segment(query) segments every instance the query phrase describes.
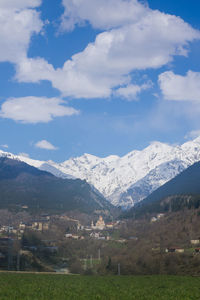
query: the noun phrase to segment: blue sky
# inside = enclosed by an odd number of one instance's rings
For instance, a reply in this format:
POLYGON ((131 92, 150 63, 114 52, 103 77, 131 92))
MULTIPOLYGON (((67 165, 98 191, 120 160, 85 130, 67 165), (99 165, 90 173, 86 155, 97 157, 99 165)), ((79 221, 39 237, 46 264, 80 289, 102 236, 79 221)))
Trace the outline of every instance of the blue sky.
POLYGON ((142 149, 155 140, 168 143, 177 144, 200 135, 200 64, 199 60, 200 40, 200 21, 199 16, 200 2, 195 0, 188 1, 184 0, 168 1, 151 0, 147 2, 134 0, 59 0, 55 1, 43 0, 0 0, 0 102, 1 149, 17 154, 25 153, 36 159, 62 161, 72 157, 88 153, 102 157, 112 154, 123 155, 135 149, 142 149))

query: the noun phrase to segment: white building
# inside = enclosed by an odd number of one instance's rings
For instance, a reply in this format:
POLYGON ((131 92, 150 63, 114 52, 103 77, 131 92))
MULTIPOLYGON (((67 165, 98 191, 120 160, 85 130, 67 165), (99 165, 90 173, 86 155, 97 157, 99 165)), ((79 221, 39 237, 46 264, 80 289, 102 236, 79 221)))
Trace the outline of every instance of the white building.
POLYGON ((92 229, 97 230, 104 230, 106 227, 105 223, 102 216, 101 215, 95 225, 94 224, 92 220, 91 227, 92 229))

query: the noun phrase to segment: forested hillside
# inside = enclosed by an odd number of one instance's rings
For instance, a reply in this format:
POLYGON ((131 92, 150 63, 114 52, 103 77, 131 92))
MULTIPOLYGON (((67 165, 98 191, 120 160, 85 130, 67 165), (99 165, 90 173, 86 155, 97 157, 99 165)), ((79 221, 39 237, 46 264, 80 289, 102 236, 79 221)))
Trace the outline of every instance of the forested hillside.
POLYGON ((86 181, 65 179, 58 178, 47 172, 41 171, 33 167, 19 161, 6 158, 0 158, 0 208, 16 209, 22 206, 27 206, 29 210, 63 211, 70 210, 78 210, 84 212, 92 212, 97 209, 102 210, 110 209, 113 206, 107 202, 100 194, 95 192, 86 181))
POLYGON ((125 217, 141 216, 142 214, 149 213, 173 211, 177 211, 182 209, 186 207, 189 208, 198 208, 200 205, 200 162, 194 164, 190 167, 185 170, 174 178, 159 188, 144 200, 124 214, 125 217))

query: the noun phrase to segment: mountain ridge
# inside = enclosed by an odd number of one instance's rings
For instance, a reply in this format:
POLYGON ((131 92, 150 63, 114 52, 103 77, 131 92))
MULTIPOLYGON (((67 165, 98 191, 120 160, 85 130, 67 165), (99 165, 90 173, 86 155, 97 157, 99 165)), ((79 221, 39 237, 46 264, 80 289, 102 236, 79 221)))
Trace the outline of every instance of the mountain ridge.
POLYGON ((18 159, 36 167, 42 170, 48 171, 58 177, 74 179, 79 178, 85 180, 101 193, 107 199, 115 206, 121 206, 125 208, 129 208, 139 201, 143 200, 149 194, 163 184, 170 180, 182 171, 194 163, 200 160, 200 137, 180 145, 169 145, 165 143, 157 142, 152 142, 149 146, 142 150, 134 150, 127 154, 121 157, 114 155, 102 158, 89 154, 85 154, 79 157, 71 158, 63 162, 59 163, 51 161, 45 161, 33 160, 27 157, 4 152, 0 150, 0 156, 4 155, 14 159, 18 159), (141 193, 137 195, 136 190, 140 189, 141 193))
POLYGON ((74 210, 87 213, 91 213, 98 209, 103 211, 112 209, 112 205, 108 202, 99 194, 94 191, 87 182, 79 179, 71 180, 73 179, 65 179, 59 178, 50 173, 38 169, 23 162, 5 157, 0 157, 0 208, 12 209, 16 209, 25 205, 31 210, 59 211, 61 212, 65 211, 74 210))
POLYGON ((143 216, 147 214, 152 214, 169 212, 182 210, 185 208, 200 208, 200 162, 198 162, 184 170, 179 174, 154 191, 149 195, 144 200, 137 204, 128 211, 123 214, 125 218, 139 217, 143 216))

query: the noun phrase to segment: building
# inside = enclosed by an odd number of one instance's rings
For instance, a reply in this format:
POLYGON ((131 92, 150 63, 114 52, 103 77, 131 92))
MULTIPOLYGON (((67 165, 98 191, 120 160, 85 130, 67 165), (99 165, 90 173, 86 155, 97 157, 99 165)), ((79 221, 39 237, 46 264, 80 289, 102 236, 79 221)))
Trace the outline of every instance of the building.
POLYGON ((164 213, 160 213, 158 214, 157 215, 157 219, 159 219, 163 217, 164 217, 164 213))
POLYGON ((190 241, 192 245, 198 245, 200 242, 200 240, 198 239, 196 240, 192 240, 190 241))
POLYGON ((114 223, 112 221, 111 223, 107 223, 106 226, 106 228, 111 229, 115 228, 114 227, 114 223))
POLYGON ((64 235, 66 236, 64 237, 68 238, 72 238, 72 234, 70 233, 68 233, 64 235))
POLYGON ((65 237, 69 239, 79 240, 83 240, 84 238, 84 236, 75 235, 71 233, 67 233, 66 235, 65 233, 65 237))
POLYGON ((92 220, 91 227, 92 229, 97 230, 104 230, 106 227, 105 223, 102 216, 100 216, 98 220, 95 225, 95 227, 93 222, 92 220))
POLYGON ((44 222, 42 225, 42 230, 49 230, 49 223, 48 222, 44 222))
POLYGON ((26 226, 26 224, 22 222, 20 222, 19 226, 19 230, 25 230, 26 226))
POLYGON ((137 241, 138 239, 139 238, 135 236, 131 236, 130 235, 129 240, 132 240, 137 241))
POLYGON ((155 216, 151 218, 151 223, 155 222, 159 220, 164 217, 164 214, 162 213, 158 213, 160 214, 157 214, 156 218, 155 216))
POLYGON ((32 224, 32 229, 35 230, 42 231, 49 230, 49 222, 45 220, 46 221, 34 221, 32 224))
POLYGON ((152 217, 151 219, 151 223, 154 222, 158 221, 157 220, 157 218, 156 217, 152 217))
POLYGON ((126 241, 126 239, 119 239, 114 241, 117 241, 115 242, 121 243, 125 243, 126 241))
POLYGON ((165 252, 168 253, 183 253, 184 251, 184 249, 183 248, 175 247, 168 247, 170 248, 166 248, 165 252))
POLYGON ((13 231, 15 230, 13 226, 7 226, 3 225, 0 229, 0 232, 11 233, 15 233, 13 231))

